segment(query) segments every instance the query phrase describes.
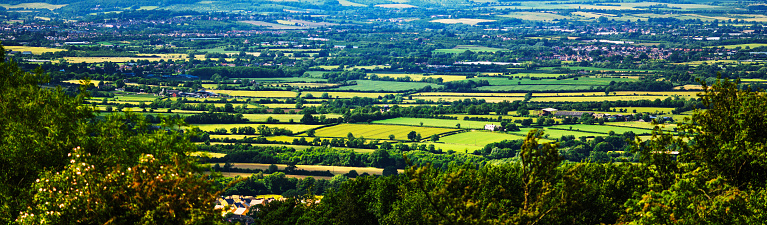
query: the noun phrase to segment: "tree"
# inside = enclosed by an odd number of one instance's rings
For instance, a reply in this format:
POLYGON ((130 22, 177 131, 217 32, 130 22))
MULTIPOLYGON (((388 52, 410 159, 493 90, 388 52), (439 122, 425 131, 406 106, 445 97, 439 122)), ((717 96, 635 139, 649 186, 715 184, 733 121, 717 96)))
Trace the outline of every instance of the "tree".
POLYGON ((417 133, 414 131, 412 131, 408 133, 407 138, 412 141, 416 141, 417 139, 416 140, 417 136, 417 133))
POLYGON ((436 142, 440 140, 438 139, 440 139, 438 134, 435 134, 431 136, 430 139, 432 142, 436 142))
POLYGON ((314 124, 316 123, 314 118, 311 113, 305 113, 301 119, 300 122, 304 124, 310 124, 308 125, 314 124))
POLYGON ((42 223, 57 224, 71 223, 94 224, 114 223, 119 224, 154 223, 160 222, 178 224, 201 223, 214 223, 219 217, 212 207, 217 194, 215 184, 198 169, 197 159, 187 156, 197 148, 189 139, 196 132, 192 130, 178 131, 184 122, 162 117, 159 130, 145 120, 144 116, 131 113, 116 113, 107 115, 101 120, 89 121, 94 118, 93 109, 83 103, 88 97, 85 85, 81 85, 78 96, 69 96, 60 88, 40 88, 39 83, 47 83, 46 77, 40 69, 31 74, 21 71, 13 61, 5 62, 5 50, 0 47, 0 109, 0 121, 3 125, 0 129, 0 152, 3 156, 0 161, 0 223, 38 224, 42 223), (178 196, 186 196, 182 201, 178 196))
POLYGON ((389 140, 394 140, 395 139, 395 135, 393 134, 391 134, 388 136, 389 140))
POLYGON ((315 130, 313 129, 308 129, 306 133, 308 137, 314 137, 315 135, 315 130))

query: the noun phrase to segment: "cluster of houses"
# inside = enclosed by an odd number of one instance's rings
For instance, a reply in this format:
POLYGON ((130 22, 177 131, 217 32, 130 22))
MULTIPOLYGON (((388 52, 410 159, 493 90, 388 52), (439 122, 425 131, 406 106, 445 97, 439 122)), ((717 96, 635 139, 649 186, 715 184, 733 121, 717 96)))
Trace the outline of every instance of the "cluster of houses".
POLYGON ((158 96, 165 97, 187 97, 202 98, 215 97, 219 97, 219 94, 213 92, 207 91, 204 89, 194 92, 185 92, 178 90, 170 90, 162 89, 158 95, 158 96))
MULTIPOLYGON (((256 206, 279 200, 272 197, 268 198, 260 198, 249 196, 232 195, 232 196, 219 197, 216 200, 215 210, 220 210, 221 214, 230 222, 235 222, 239 221, 249 225, 254 222, 252 218, 247 215, 250 211, 257 210, 256 206)), ((321 200, 317 200, 313 203, 319 203, 321 200)), ((301 203, 307 203, 304 199, 301 203)))

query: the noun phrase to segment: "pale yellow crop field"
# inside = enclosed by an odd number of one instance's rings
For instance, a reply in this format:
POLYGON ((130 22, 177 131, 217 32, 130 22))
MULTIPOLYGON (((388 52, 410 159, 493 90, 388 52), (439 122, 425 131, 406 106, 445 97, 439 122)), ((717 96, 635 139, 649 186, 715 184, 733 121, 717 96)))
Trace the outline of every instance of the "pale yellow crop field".
POLYGON ((29 51, 33 54, 38 55, 44 53, 51 52, 53 53, 63 51, 68 51, 65 49, 61 49, 44 47, 40 47, 20 46, 4 46, 7 52, 8 50, 15 51, 23 52, 25 51, 29 51))
MULTIPOLYGON (((219 128, 227 129, 228 130, 232 128, 243 127, 252 127, 256 128, 262 124, 191 124, 191 126, 195 126, 199 127, 202 131, 213 131, 219 128)), ((276 127, 290 130, 294 132, 300 132, 319 127, 322 125, 316 125, 294 124, 263 124, 266 126, 272 128, 276 127)))
POLYGON ((379 77, 384 77, 399 78, 410 77, 411 80, 415 81, 419 81, 423 79, 434 78, 432 79, 442 78, 443 82, 449 82, 454 81, 465 80, 466 78, 465 76, 451 75, 429 75, 417 74, 395 73, 368 73, 368 76, 373 75, 373 74, 379 77))
POLYGON ((389 135, 393 134, 396 140, 407 140, 407 134, 412 131, 414 131, 420 134, 422 138, 427 138, 434 134, 440 134, 457 130, 457 129, 422 127, 391 125, 367 124, 341 124, 335 126, 327 127, 316 130, 315 135, 323 137, 347 137, 347 133, 351 133, 357 138, 362 137, 376 139, 389 139, 389 135))
POLYGON ((510 102, 515 101, 524 100, 524 97, 488 97, 474 96, 470 97, 462 96, 414 96, 413 99, 422 99, 427 101, 431 101, 438 102, 443 101, 450 102, 474 98, 479 99, 483 99, 487 102, 492 103, 496 103, 504 101, 508 101, 510 102))
POLYGON ((516 18, 519 19, 533 21, 549 21, 566 19, 570 19, 572 18, 568 16, 564 16, 557 14, 552 13, 534 12, 516 12, 506 15, 502 15, 502 17, 516 18))

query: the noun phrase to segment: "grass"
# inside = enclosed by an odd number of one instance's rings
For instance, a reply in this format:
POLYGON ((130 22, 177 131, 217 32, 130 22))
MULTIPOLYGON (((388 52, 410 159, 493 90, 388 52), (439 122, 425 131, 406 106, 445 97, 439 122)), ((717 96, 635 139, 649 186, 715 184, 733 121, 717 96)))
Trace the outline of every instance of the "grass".
POLYGON ((504 101, 508 101, 510 102, 524 99, 524 97, 493 97, 471 96, 414 96, 413 99, 421 99, 429 101, 430 100, 436 102, 443 101, 450 102, 460 100, 471 99, 469 98, 483 99, 487 102, 491 103, 495 103, 504 101))
MULTIPOLYGON (((239 127, 257 127, 262 124, 255 124, 249 123, 251 124, 190 124, 193 126, 198 126, 201 130, 206 131, 212 131, 219 128, 223 128, 228 130, 232 128, 239 127)), ((290 130, 294 132, 299 132, 304 131, 315 128, 322 125, 315 125, 293 124, 263 124, 268 127, 272 128, 276 127, 290 130)))
POLYGON ((478 19, 464 18, 460 19, 439 19, 431 21, 432 22, 447 24, 458 24, 460 23, 470 25, 477 25, 478 23, 487 22, 493 22, 497 20, 478 19))
POLYGON ((420 134, 422 138, 427 138, 432 135, 445 133, 458 130, 456 129, 420 127, 392 125, 370 124, 341 124, 335 126, 327 127, 316 130, 315 135, 322 137, 347 137, 347 133, 352 133, 356 138, 363 137, 370 139, 389 139, 389 135, 394 135, 396 140, 407 140, 407 134, 412 131, 414 131, 420 134))
POLYGON ((567 96, 563 97, 534 97, 530 100, 533 102, 591 102, 614 101, 619 101, 617 100, 626 101, 647 100, 664 99, 664 97, 654 96, 611 96, 613 95, 608 96, 604 96, 604 92, 602 96, 584 97, 571 97, 567 96))
POLYGON ((505 49, 494 48, 481 46, 471 45, 459 45, 451 49, 436 49, 432 52, 451 53, 455 53, 453 54, 462 53, 468 50, 474 52, 495 52, 504 50, 505 49))
MULTIPOLYGON (((606 136, 606 134, 596 133, 590 133, 577 131, 563 130, 550 129, 542 128, 536 128, 539 129, 543 129, 544 131, 544 135, 548 135, 543 138, 549 139, 553 139, 560 138, 563 136, 570 135, 574 135, 576 138, 584 136, 588 137, 601 136, 606 136)), ((524 135, 526 136, 530 130, 537 129, 535 128, 521 128, 520 131, 510 132, 516 134, 520 135, 524 135)))
POLYGON ((337 1, 343 6, 347 6, 360 7, 367 7, 367 5, 351 2, 347 0, 341 0, 337 1))
POLYGON ((7 51, 11 50, 12 51, 17 51, 22 52, 29 51, 33 54, 38 55, 49 52, 53 53, 63 51, 68 51, 65 49, 60 49, 43 47, 39 47, 21 46, 4 46, 5 50, 7 51))
POLYGON ((442 149, 443 151, 452 150, 457 152, 455 153, 462 153, 460 154, 467 153, 471 153, 475 150, 481 149, 481 148, 485 146, 466 145, 460 144, 439 143, 438 143, 432 143, 434 144, 436 149, 442 149))
MULTIPOLYGON (((423 122, 423 126, 430 127, 437 127, 456 128, 456 124, 460 124, 462 129, 463 128, 484 129, 484 125, 489 124, 501 124, 497 122, 469 121, 459 120, 435 119, 427 118, 412 118, 401 117, 397 118, 387 119, 385 120, 373 121, 374 124, 389 124, 402 125, 419 126, 423 122)), ((458 117, 462 119, 464 117, 458 117)))
MULTIPOLYGON (((715 47, 723 47, 727 49, 734 49, 739 48, 743 49, 750 48, 764 47, 767 46, 767 44, 761 43, 752 43, 748 44, 742 44, 732 45, 728 45, 712 46, 715 47)), ((722 61, 724 60, 719 60, 722 61)))
POLYGON ((503 17, 513 18, 532 21, 550 21, 568 19, 573 19, 573 17, 568 16, 564 16, 557 14, 552 13, 534 12, 515 12, 510 14, 500 16, 503 17))
POLYGON ((8 9, 26 8, 27 9, 47 9, 52 11, 63 7, 67 6, 67 4, 56 5, 45 3, 40 2, 38 3, 23 3, 14 5, 6 4, 0 4, 0 8, 1 7, 8 9))
POLYGON ((406 82, 384 81, 362 80, 355 80, 357 83, 357 85, 345 86, 333 89, 336 90, 346 90, 369 91, 404 91, 417 89, 421 89, 427 86, 431 86, 433 88, 438 88, 442 86, 435 84, 419 82, 406 82))
POLYGON ((332 98, 346 98, 361 97, 376 98, 379 96, 383 97, 384 96, 390 94, 398 94, 393 92, 372 93, 350 92, 302 92, 302 96, 306 96, 307 94, 311 94, 315 98, 319 98, 321 97, 323 93, 328 93, 328 95, 332 98))
POLYGON ((472 145, 481 147, 486 145, 486 144, 498 142, 505 140, 513 140, 524 139, 525 137, 518 135, 514 135, 502 133, 493 132, 477 131, 469 132, 460 133, 443 137, 438 141, 453 144, 459 144, 472 145))

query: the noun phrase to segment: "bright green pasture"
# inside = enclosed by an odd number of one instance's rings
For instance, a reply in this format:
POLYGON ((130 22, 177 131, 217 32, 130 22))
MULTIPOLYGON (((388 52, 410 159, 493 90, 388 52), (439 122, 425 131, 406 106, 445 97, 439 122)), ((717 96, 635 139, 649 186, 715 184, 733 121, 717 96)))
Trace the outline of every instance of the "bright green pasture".
MULTIPOLYGON (((262 124, 254 124, 249 124, 192 124, 192 126, 198 126, 201 130, 206 131, 212 131, 219 128, 223 128, 228 130, 232 128, 243 127, 253 127, 255 128, 262 124)), ((300 132, 322 126, 320 125, 315 125, 293 124, 265 124, 266 126, 271 128, 276 127, 290 130, 294 132, 300 132)))
POLYGON ((438 141, 450 144, 457 144, 472 145, 481 147, 486 145, 486 144, 498 142, 505 140, 513 140, 524 139, 525 137, 518 135, 514 135, 502 133, 494 132, 477 131, 468 132, 460 133, 443 137, 438 141))
POLYGON ((407 134, 412 131, 414 131, 421 134, 422 138, 427 138, 434 134, 441 134, 457 130, 455 129, 407 126, 374 124, 341 124, 336 126, 326 127, 316 130, 315 135, 322 137, 347 137, 348 133, 352 133, 357 138, 362 137, 376 139, 389 139, 389 135, 394 135, 396 140, 407 140, 407 134))
POLYGON ((437 119, 425 118, 411 118, 401 117, 399 118, 395 118, 383 120, 374 121, 373 124, 390 124, 403 125, 420 126, 421 122, 423 123, 423 126, 430 127, 437 127, 456 128, 456 124, 460 124, 460 128, 484 129, 484 125, 489 124, 501 124, 497 122, 469 121, 459 120, 437 119))

